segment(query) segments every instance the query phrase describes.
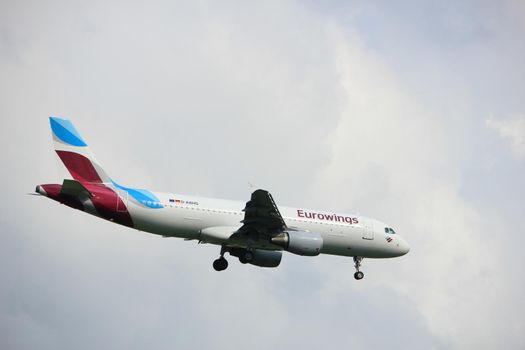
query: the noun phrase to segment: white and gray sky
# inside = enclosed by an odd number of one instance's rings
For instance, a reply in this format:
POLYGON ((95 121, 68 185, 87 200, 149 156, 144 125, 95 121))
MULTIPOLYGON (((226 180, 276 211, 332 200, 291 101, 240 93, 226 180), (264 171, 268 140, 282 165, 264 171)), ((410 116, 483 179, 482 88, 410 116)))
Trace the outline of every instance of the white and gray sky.
POLYGON ((2 109, 0 232, 0 349, 215 349, 332 348, 525 349, 525 293, 523 241, 525 205, 525 4, 521 1, 261 1, 6 1, 0 1, 0 105, 2 109), (25 195, 39 183, 59 183, 47 117, 53 114, 71 118, 111 176, 123 184, 155 190, 246 200, 251 192, 248 182, 271 191, 278 204, 357 212, 388 222, 409 241, 412 251, 401 259, 364 261, 365 279, 356 283, 351 259, 326 256, 311 259, 286 254, 279 269, 261 269, 232 262, 227 272, 215 273, 210 264, 218 255, 218 247, 147 235, 97 219, 45 199, 25 195))

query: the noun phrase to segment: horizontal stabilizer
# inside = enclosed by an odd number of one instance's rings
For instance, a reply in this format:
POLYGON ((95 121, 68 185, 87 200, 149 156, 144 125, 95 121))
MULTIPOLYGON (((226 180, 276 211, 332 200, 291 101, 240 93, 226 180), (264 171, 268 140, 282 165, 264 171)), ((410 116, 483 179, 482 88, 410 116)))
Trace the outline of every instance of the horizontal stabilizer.
POLYGON ((72 196, 77 198, 84 197, 92 197, 92 193, 88 190, 79 182, 78 181, 65 179, 61 188, 61 194, 66 195, 72 196))

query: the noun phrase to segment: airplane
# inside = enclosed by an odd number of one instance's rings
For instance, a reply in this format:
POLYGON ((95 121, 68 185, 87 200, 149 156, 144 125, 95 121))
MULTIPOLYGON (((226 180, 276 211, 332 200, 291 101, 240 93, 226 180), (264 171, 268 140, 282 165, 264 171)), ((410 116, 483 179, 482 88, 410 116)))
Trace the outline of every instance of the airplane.
POLYGON ((162 193, 120 185, 108 176, 70 120, 57 117, 49 117, 56 153, 70 174, 59 184, 43 184, 36 186, 35 192, 60 203, 121 225, 166 237, 176 237, 220 246, 220 257, 213 262, 213 268, 217 271, 227 270, 228 264, 225 254, 238 258, 241 263, 264 267, 276 267, 280 265, 283 251, 303 256, 315 256, 326 254, 353 257, 355 270, 354 279, 360 280, 365 276, 361 269, 362 258, 389 258, 403 256, 410 251, 409 245, 390 225, 361 215, 278 206, 269 192, 262 189, 254 190, 248 202, 206 198, 180 194, 162 193))

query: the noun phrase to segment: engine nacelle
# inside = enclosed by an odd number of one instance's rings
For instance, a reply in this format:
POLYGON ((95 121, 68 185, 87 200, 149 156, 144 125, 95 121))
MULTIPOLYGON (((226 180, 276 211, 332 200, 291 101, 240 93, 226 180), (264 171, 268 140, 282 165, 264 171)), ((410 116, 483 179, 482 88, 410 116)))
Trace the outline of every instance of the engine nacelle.
POLYGON ((263 267, 276 267, 280 264, 282 257, 282 252, 269 250, 256 249, 248 251, 248 250, 240 248, 233 248, 229 250, 230 255, 238 257, 241 263, 248 263, 256 266, 263 267))
POLYGON ((281 233, 271 239, 272 243, 281 247, 294 254, 305 256, 315 256, 319 255, 323 244, 323 239, 319 233, 303 231, 290 231, 281 233))

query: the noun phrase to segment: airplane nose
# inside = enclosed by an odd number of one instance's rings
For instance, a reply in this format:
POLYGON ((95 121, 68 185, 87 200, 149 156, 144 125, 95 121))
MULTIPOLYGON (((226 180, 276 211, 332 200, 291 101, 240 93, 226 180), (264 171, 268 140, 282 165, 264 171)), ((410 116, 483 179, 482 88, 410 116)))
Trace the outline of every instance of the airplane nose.
POLYGON ((401 255, 405 255, 406 254, 410 251, 410 247, 406 241, 402 239, 399 241, 401 241, 399 245, 399 250, 401 255))

